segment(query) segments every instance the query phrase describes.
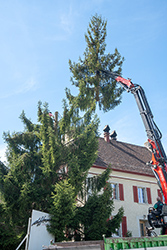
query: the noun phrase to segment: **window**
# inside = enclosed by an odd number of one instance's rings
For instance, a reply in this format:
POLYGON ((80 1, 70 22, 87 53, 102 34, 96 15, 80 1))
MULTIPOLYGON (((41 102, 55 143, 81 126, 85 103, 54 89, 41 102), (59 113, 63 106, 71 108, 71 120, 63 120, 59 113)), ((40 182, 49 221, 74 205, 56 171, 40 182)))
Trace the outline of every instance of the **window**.
POLYGON ((113 183, 111 183, 112 190, 113 190, 112 194, 112 198, 114 199, 123 201, 124 199, 124 197, 123 184, 113 183))
POLYGON ((86 200, 88 200, 89 196, 91 196, 93 192, 93 188, 92 190, 93 186, 93 177, 95 177, 91 174, 88 174, 88 175, 85 181, 85 188, 86 196, 86 200))
POLYGON ((133 190, 134 202, 139 203, 145 203, 152 204, 151 193, 151 189, 149 188, 141 187, 133 186, 133 190))
POLYGON ((118 184, 114 183, 111 183, 112 191, 112 197, 113 199, 117 199, 118 201, 118 184))
POLYGON ((138 187, 138 202, 141 203, 146 203, 146 189, 141 187, 138 187))

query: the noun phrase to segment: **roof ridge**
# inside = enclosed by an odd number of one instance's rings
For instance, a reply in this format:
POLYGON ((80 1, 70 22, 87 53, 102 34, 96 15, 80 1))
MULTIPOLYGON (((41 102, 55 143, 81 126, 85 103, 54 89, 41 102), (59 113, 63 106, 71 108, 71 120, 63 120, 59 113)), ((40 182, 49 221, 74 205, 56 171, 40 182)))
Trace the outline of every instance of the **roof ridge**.
MULTIPOLYGON (((111 140, 109 141, 116 143, 114 142, 118 143, 117 142, 119 143, 126 144, 138 147, 147 148, 145 146, 137 145, 132 143, 124 142, 117 140, 111 140)), ((104 138, 103 137, 99 137, 99 139, 104 140, 104 138)), ((103 141, 106 143, 108 142, 103 141)))

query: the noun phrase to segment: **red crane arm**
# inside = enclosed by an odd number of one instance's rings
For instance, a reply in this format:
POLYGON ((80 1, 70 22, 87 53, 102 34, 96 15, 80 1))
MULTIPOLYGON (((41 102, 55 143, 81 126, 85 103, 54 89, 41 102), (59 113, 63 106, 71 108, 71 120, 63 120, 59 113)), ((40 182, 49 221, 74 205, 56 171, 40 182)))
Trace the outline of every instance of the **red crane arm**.
POLYGON ((166 205, 167 203, 167 159, 166 154, 162 145, 161 140, 162 135, 160 131, 155 123, 153 119, 153 115, 152 113, 146 97, 144 91, 140 85, 134 84, 132 83, 130 79, 126 79, 120 76, 116 73, 115 73, 108 71, 101 71, 106 74, 110 77, 118 82, 127 92, 131 92, 134 96, 139 109, 140 114, 142 118, 146 131, 148 139, 147 146, 152 153, 152 159, 148 164, 151 168, 157 180, 159 186, 164 197, 165 203, 166 205))
POLYGON ((130 89, 133 87, 135 87, 133 83, 132 83, 130 79, 126 79, 120 76, 119 76, 115 78, 116 81, 121 83, 128 87, 130 89))

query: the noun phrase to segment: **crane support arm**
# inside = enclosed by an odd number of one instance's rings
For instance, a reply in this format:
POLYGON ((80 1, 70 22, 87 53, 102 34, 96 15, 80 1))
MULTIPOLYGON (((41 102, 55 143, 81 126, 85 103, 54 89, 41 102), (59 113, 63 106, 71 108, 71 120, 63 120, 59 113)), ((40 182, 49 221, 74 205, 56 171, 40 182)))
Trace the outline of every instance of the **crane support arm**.
POLYGON ((133 84, 130 79, 126 79, 120 76, 116 73, 104 70, 102 70, 102 72, 118 82, 127 92, 131 92, 134 96, 145 128, 147 135, 148 138, 147 147, 152 153, 152 158, 148 165, 151 166, 153 172, 157 180, 159 186, 164 197, 165 203, 166 205, 167 203, 167 159, 166 154, 161 142, 162 135, 155 122, 154 123, 153 115, 152 113, 143 88, 139 85, 137 84, 133 84))

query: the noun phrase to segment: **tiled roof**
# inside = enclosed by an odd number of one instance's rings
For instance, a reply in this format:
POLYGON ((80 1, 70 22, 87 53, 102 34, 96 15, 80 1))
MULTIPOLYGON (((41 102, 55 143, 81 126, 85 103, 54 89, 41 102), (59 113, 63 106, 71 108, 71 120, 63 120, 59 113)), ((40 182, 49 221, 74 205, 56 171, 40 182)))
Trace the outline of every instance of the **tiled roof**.
POLYGON ((115 140, 111 140, 110 142, 106 142, 103 138, 99 138, 98 158, 97 159, 94 165, 101 167, 106 167, 110 164, 113 170, 129 172, 140 174, 149 175, 154 176, 154 175, 150 167, 145 164, 151 160, 151 153, 148 149, 144 147, 131 144, 122 142, 115 140))

